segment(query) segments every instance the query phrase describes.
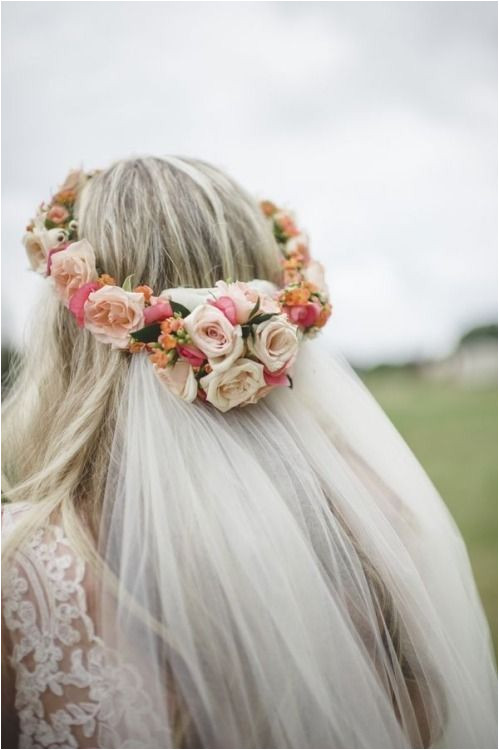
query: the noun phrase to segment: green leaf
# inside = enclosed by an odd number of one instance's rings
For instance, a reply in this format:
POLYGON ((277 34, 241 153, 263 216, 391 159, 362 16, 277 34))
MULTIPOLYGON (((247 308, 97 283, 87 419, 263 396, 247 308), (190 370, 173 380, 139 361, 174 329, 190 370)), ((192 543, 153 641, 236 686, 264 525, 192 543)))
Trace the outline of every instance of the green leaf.
POLYGON ((172 300, 170 300, 170 304, 174 313, 178 313, 179 314, 184 318, 191 314, 190 313, 191 311, 189 310, 184 306, 179 303, 175 302, 172 300))
POLYGON ((244 339, 245 339, 249 336, 251 328, 249 325, 242 325, 241 327, 243 340, 244 339))
POLYGON ((139 330, 132 333, 131 335, 134 340, 139 341, 145 343, 149 343, 157 341, 161 333, 160 324, 156 323, 145 327, 139 330))
POLYGON ((279 313, 268 313, 264 314, 258 315, 250 321, 252 325, 254 324, 256 325, 270 319, 272 317, 278 314, 279 313))
POLYGON ((122 286, 123 290, 127 292, 131 292, 132 290, 132 284, 133 274, 127 277, 124 282, 122 286))
POLYGON ((290 389, 293 389, 293 381, 292 379, 288 374, 287 377, 289 384, 290 389))

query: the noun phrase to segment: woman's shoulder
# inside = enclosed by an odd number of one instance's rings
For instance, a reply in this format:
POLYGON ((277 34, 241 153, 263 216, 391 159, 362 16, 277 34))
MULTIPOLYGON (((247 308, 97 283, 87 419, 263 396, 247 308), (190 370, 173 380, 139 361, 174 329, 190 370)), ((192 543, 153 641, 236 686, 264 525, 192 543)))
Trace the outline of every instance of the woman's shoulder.
MULTIPOLYGON (((128 721, 146 733, 154 724, 154 717, 148 704, 141 675, 130 665, 123 663, 119 654, 105 644, 99 634, 96 613, 95 593, 97 589, 93 569, 71 543, 61 523, 47 521, 19 539, 2 572, 3 634, 15 695, 12 700, 19 725, 19 747, 123 747, 129 733, 128 721)), ((2 536, 5 542, 34 507, 29 503, 2 507, 2 536)))
POLYGON ((67 643, 94 638, 94 627, 88 612, 88 579, 86 562, 70 543, 61 524, 48 520, 19 535, 19 541, 13 538, 15 533, 33 509, 33 505, 27 503, 2 506, 2 542, 4 546, 11 538, 13 546, 4 563, 2 574, 2 593, 4 622, 13 645, 12 656, 16 663, 23 661, 30 652, 38 651, 47 633, 64 633, 67 643))
MULTIPOLYGON (((8 655, 9 666, 15 676, 15 706, 20 723, 20 747, 84 746, 80 720, 67 714, 67 685, 90 686, 90 675, 87 668, 78 663, 78 654, 96 644, 94 624, 88 610, 86 571, 87 567, 83 559, 72 547, 60 524, 46 522, 18 538, 20 543, 13 539, 14 548, 8 556, 2 570, 2 603, 4 648, 8 655), (58 720, 50 713, 49 707, 56 705, 58 720)), ((34 508, 28 503, 2 506, 2 539, 4 544, 34 508)), ((80 711, 82 721, 88 722, 91 718, 80 711)))

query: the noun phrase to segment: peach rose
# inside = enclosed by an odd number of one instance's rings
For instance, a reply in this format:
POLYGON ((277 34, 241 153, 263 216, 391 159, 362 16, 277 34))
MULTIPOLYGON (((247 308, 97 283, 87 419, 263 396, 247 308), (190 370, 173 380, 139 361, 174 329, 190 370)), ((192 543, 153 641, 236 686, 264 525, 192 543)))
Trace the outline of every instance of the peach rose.
POLYGON ((266 370, 271 373, 275 373, 291 366, 296 358, 299 344, 297 327, 290 322, 285 315, 278 315, 253 327, 254 336, 248 336, 247 343, 249 351, 262 362, 266 370))
POLYGON ((64 206, 56 204, 50 208, 47 214, 47 219, 55 224, 61 224, 65 222, 69 216, 69 212, 64 206))
POLYGON ((50 261, 50 275, 54 282, 57 294, 64 302, 68 306, 71 296, 82 286, 97 279, 96 262, 94 250, 87 240, 82 240, 71 244, 64 250, 52 254, 50 261))
MULTIPOLYGON (((156 322, 160 322, 168 318, 173 316, 173 311, 169 302, 156 302, 156 303, 144 309, 144 325, 150 325, 156 322)), ((141 292, 135 292, 145 294, 141 292)))
POLYGON ((160 367, 154 365, 155 372, 159 379, 177 396, 186 401, 190 402, 194 401, 197 395, 198 386, 192 366, 187 362, 183 360, 179 360, 172 366, 160 367))
POLYGON ((47 266, 47 257, 50 250, 66 240, 67 236, 63 230, 56 228, 50 230, 40 229, 36 229, 25 234, 23 241, 32 269, 40 273, 45 274, 47 266))
POLYGON ((317 303, 313 302, 309 303, 296 305, 282 308, 292 322, 304 329, 308 328, 315 325, 321 312, 321 306, 317 303))
POLYGON ((201 379, 200 383, 206 394, 206 400, 213 404, 219 411, 225 412, 234 407, 256 402, 263 390, 267 388, 264 376, 264 368, 261 364, 249 359, 241 358, 229 369, 223 371, 215 370, 201 379))
POLYGON ((213 368, 226 369, 242 354, 244 347, 240 325, 233 326, 222 311, 210 304, 202 304, 186 317, 183 322, 186 330, 190 336, 192 343, 205 354, 213 368))
POLYGON ((144 296, 140 293, 128 292, 117 286, 107 285, 90 294, 84 308, 85 327, 95 335, 100 342, 111 344, 113 348, 124 348, 128 346, 131 333, 144 327, 144 296))

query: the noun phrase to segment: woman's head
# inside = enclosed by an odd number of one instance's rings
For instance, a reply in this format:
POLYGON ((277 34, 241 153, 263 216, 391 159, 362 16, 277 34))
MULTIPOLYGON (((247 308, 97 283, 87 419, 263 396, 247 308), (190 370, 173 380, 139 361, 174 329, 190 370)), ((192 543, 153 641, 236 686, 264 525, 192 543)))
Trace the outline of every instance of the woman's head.
POLYGON ((244 280, 263 278, 278 282, 280 271, 279 254, 270 229, 257 203, 234 181, 218 169, 198 160, 169 157, 163 159, 150 157, 117 162, 108 169, 98 173, 85 185, 78 208, 79 236, 88 239, 96 251, 103 267, 119 281, 133 273, 135 284, 146 283, 157 291, 168 287, 185 286, 208 287, 221 278, 244 280))
MULTIPOLYGON (((207 164, 193 159, 148 157, 120 161, 88 180, 76 204, 79 237, 88 239, 96 251, 97 265, 116 278, 118 285, 132 274, 134 284, 146 283, 157 291, 178 286, 211 287, 218 278, 245 280, 262 278, 277 282, 280 274, 279 251, 270 228, 257 203, 226 174, 207 164)), ((12 498, 46 501, 53 508, 61 506, 71 512, 77 509, 93 526, 97 524, 115 418, 129 363, 129 357, 97 342, 88 331, 78 329, 74 320, 48 286, 33 318, 24 358, 6 403, 4 425, 6 485, 12 487, 12 498)))

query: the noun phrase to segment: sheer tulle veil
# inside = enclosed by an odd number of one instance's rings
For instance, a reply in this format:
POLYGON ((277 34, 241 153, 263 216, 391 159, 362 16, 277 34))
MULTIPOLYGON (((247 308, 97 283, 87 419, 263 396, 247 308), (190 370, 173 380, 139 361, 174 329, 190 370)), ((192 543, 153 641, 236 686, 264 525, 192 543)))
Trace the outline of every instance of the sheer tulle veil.
POLYGON ((278 747, 311 748, 496 747, 496 680, 488 631, 462 539, 444 504, 415 458, 348 365, 336 354, 324 354, 321 338, 305 344, 295 369, 294 389, 277 389, 259 403, 223 414, 204 403, 186 404, 161 385, 145 355, 133 356, 112 448, 99 546, 107 568, 102 591, 101 626, 104 637, 137 665, 142 674, 144 702, 153 702, 157 723, 129 728, 136 747, 278 747))

